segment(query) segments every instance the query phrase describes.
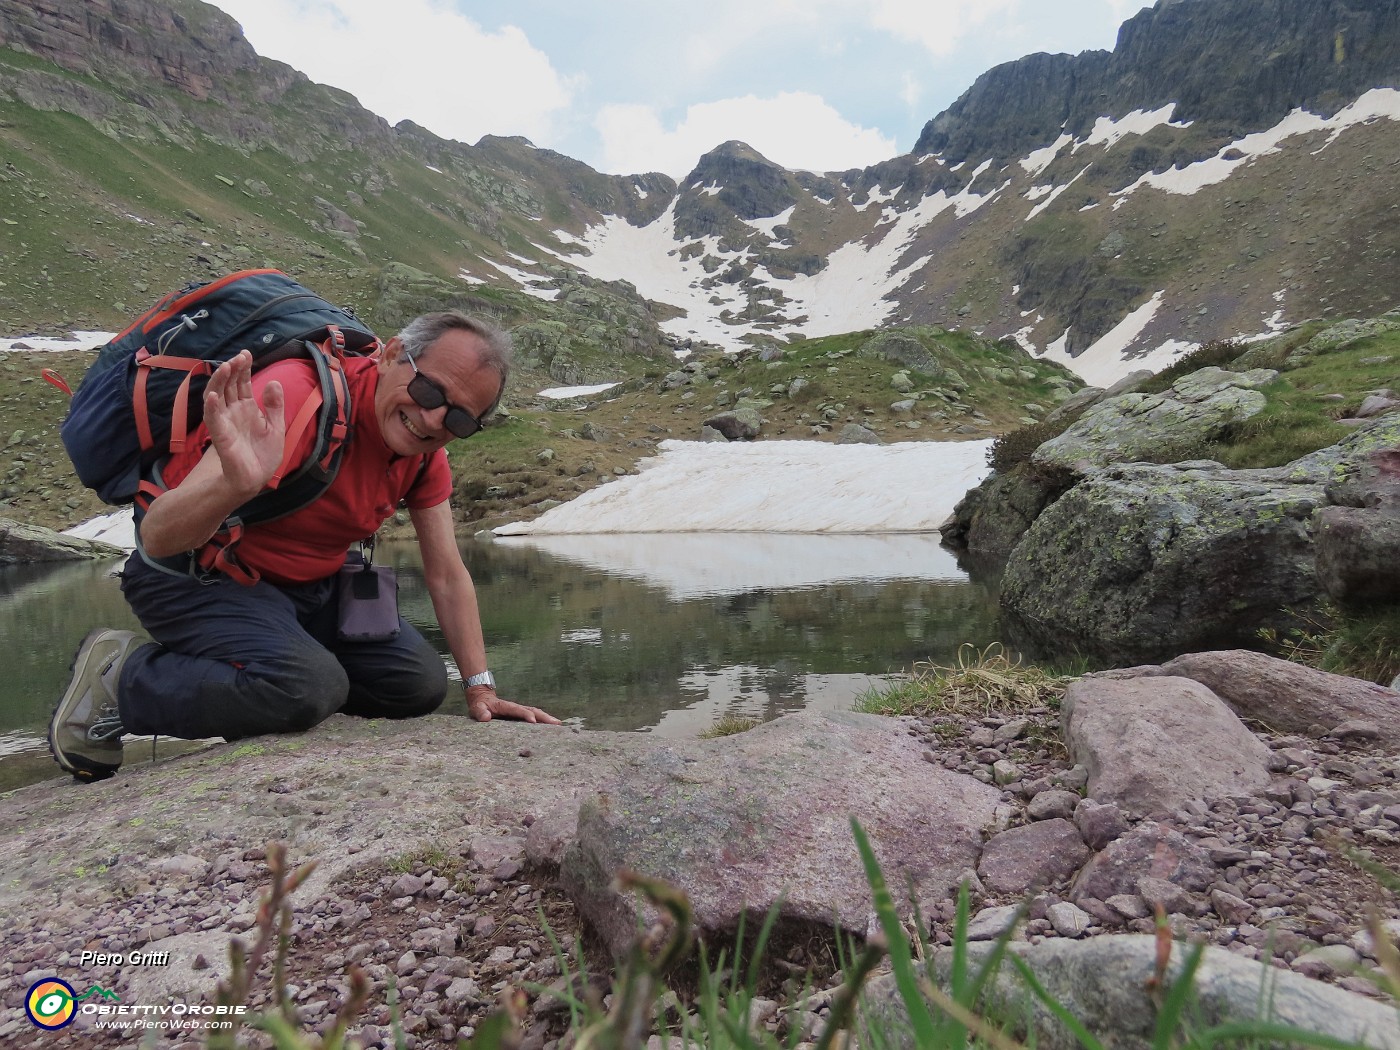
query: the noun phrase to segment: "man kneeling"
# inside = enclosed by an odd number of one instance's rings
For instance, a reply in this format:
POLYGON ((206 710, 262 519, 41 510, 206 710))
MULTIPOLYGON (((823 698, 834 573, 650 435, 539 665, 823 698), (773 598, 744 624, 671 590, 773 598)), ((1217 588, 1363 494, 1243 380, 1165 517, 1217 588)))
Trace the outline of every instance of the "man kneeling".
POLYGON ((257 581, 248 586, 217 572, 210 577, 170 569, 169 562, 205 545, 233 511, 262 490, 283 460, 285 424, 319 388, 311 363, 293 358, 253 372, 246 350, 218 368, 205 389, 203 427, 189 452, 173 455, 161 473, 169 488, 153 500, 139 525, 139 546, 122 573, 122 593, 153 641, 143 644, 132 632, 100 629, 88 634, 74 659, 72 680, 51 718, 48 742, 59 765, 83 782, 110 778, 122 764, 122 733, 227 739, 308 729, 338 711, 365 717, 404 718, 438 709, 448 690, 447 671, 435 650, 401 617, 396 635, 383 641, 342 641, 337 577, 352 545, 374 534, 402 502, 410 510, 435 615, 465 683, 469 714, 479 722, 501 717, 559 725, 551 714, 498 697, 487 661, 475 589, 457 546, 448 499, 453 485, 444 448, 451 439, 471 437, 498 402, 510 368, 507 336, 465 315, 450 311, 418 317, 373 357, 344 359, 351 404, 350 430, 339 471, 326 492, 300 511, 245 529, 236 556, 257 581))

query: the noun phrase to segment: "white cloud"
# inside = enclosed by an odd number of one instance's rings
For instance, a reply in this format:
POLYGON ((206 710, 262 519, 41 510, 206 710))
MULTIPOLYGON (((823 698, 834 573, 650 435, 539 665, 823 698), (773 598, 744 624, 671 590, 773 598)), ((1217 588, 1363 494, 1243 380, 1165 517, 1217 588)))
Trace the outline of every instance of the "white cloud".
POLYGON ((901 83, 900 97, 908 109, 913 110, 917 108, 922 94, 922 85, 912 73, 906 72, 902 74, 901 83))
POLYGON ((897 38, 914 41, 936 56, 951 55, 961 39, 977 26, 999 16, 1016 12, 1020 5, 1019 0, 980 0, 976 3, 968 3, 964 0, 869 0, 869 17, 874 27, 888 32, 897 38))
POLYGON ((602 107, 594 123, 603 141, 603 170, 621 175, 658 169, 678 179, 690 171, 701 156, 724 141, 741 139, 773 162, 788 168, 823 171, 868 165, 896 155, 895 141, 878 131, 851 123, 819 96, 805 92, 783 92, 773 97, 761 98, 751 95, 691 105, 675 127, 667 129, 653 107, 640 104, 616 104, 602 107))
POLYGON ((1152 5, 1141 0, 1108 0, 1112 23, 1116 26, 1145 8, 1152 5))
POLYGON ((490 33, 442 0, 398 0, 392 5, 373 0, 218 0, 217 5, 242 23, 246 37, 260 54, 286 62, 316 81, 348 89, 367 108, 393 122, 408 118, 441 136, 473 143, 484 134, 523 135, 538 141, 549 140, 555 117, 571 103, 571 84, 554 69, 548 56, 534 47, 521 29, 510 25, 490 33))

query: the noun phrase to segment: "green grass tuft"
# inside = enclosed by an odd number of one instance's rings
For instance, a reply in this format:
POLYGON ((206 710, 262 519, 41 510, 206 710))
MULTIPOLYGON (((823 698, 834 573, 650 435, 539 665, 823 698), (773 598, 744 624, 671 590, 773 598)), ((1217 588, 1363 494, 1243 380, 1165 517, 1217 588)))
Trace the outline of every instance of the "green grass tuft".
POLYGON ((745 716, 730 714, 725 714, 710 727, 698 735, 702 738, 709 739, 734 735, 745 732, 762 724, 762 720, 745 716))
POLYGON ((1045 707, 1056 708, 1073 676, 1057 674, 1035 665, 1027 665, 1008 656, 997 642, 980 650, 966 642, 959 650, 956 662, 950 666, 928 663, 916 664, 909 677, 888 686, 874 687, 856 699, 855 710, 886 715, 985 714, 993 711, 1012 712, 1045 707))

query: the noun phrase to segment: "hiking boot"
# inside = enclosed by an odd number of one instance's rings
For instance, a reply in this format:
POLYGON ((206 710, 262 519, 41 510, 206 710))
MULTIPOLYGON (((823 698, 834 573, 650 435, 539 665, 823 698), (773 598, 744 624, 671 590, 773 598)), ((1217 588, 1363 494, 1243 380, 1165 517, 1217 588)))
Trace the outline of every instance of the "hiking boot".
POLYGON ((67 690, 56 706, 48 731, 49 747, 57 763, 79 781, 90 782, 108 778, 116 773, 123 760, 122 736, 125 731, 118 710, 116 691, 122 664, 138 641, 132 631, 98 628, 89 633, 78 648, 72 664, 72 678, 67 690))

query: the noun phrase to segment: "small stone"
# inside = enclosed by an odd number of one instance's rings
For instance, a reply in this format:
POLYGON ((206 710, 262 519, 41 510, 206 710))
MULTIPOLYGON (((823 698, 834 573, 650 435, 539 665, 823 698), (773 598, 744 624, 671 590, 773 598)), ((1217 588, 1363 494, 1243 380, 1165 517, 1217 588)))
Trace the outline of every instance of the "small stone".
POLYGON ((1151 876, 1143 876, 1138 881, 1138 892, 1147 904, 1154 907, 1160 906, 1164 911, 1170 914, 1180 913, 1186 909, 1189 895, 1183 888, 1167 880, 1151 876))
POLYGON ((1089 799, 1084 799, 1077 803, 1073 816, 1074 822, 1090 849, 1101 850, 1127 832, 1129 825, 1126 817, 1118 807, 1110 802, 1102 804, 1089 799))
POLYGON ((1026 719, 1017 719, 1003 725, 995 730, 993 734, 993 745, 999 745, 1007 744, 1020 738, 1030 726, 1030 721, 1026 719))
POLYGON ((1314 977, 1326 977, 1349 973, 1357 967, 1361 960, 1360 954, 1348 945, 1324 945, 1299 956, 1291 965, 1292 969, 1307 976, 1314 977))
POLYGON ((1028 815, 1034 820, 1043 820, 1057 818, 1071 818, 1081 800, 1078 795, 1067 791, 1055 789, 1039 793, 1032 798, 1027 808, 1028 815))
POLYGON ((1246 922, 1254 912, 1254 908, 1244 899, 1231 893, 1215 888, 1210 895, 1211 903, 1216 913, 1224 922, 1235 925, 1246 922))
POLYGON ((992 771, 994 782, 1002 786, 1011 783, 1020 778, 1021 770, 1017 764, 1007 759, 1002 759, 993 763, 992 771))
POLYGON ((1019 909, 1015 906, 1003 906, 984 909, 973 916, 968 925, 967 936, 969 940, 992 940, 1002 935, 1016 919, 1019 909))
POLYGON ((1088 913, 1071 903, 1061 902, 1048 908, 1046 917, 1059 936, 1073 938, 1081 937, 1094 922, 1088 913))
POLYGON ((1334 727, 1328 735, 1338 739, 1374 740, 1382 734, 1380 728, 1376 723, 1363 720, 1347 720, 1334 727))
POLYGON ((1135 894, 1117 894, 1108 898, 1105 903, 1116 911, 1125 919, 1129 920, 1146 918, 1152 915, 1152 909, 1143 898, 1135 894))
POLYGON ((422 892, 426 884, 426 879, 412 874, 405 873, 396 880, 391 888, 391 894, 394 898, 414 896, 422 892))
POLYGON ((476 981, 463 977, 459 977, 452 980, 445 990, 444 996, 448 1002, 456 1004, 475 1002, 481 999, 481 991, 476 981))

